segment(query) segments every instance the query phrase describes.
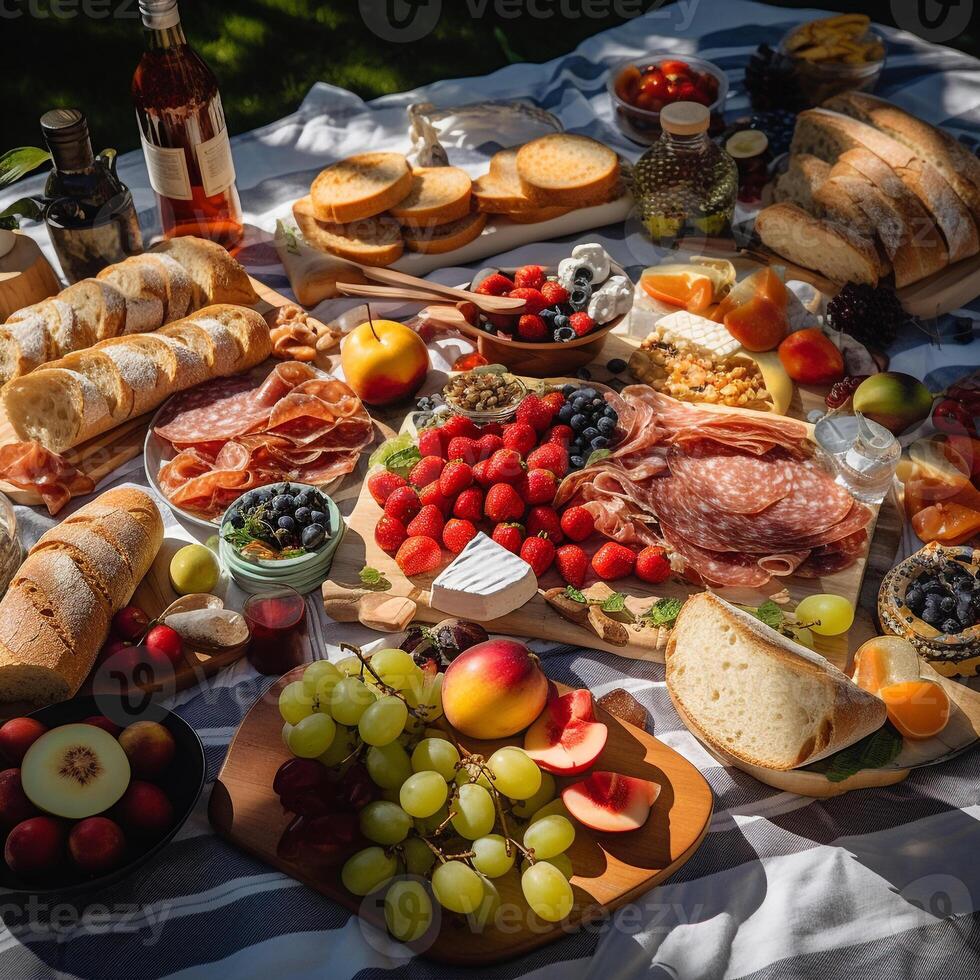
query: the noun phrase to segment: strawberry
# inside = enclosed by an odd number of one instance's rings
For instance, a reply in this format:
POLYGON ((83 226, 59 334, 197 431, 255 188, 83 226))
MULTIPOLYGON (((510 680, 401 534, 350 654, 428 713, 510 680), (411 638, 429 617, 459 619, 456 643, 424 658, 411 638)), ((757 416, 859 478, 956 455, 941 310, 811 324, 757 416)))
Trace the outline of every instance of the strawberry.
POLYGON ((569 319, 569 324, 574 330, 576 335, 580 337, 587 335, 595 328, 595 321, 587 312, 583 311, 572 313, 569 319))
POLYGON ((429 537, 414 536, 406 538, 397 551, 395 560, 402 572, 409 577, 420 575, 433 571, 442 564, 442 554, 438 543, 429 537))
POLYGON ((439 478, 439 489, 443 496, 454 500, 458 494, 473 483, 473 472, 468 463, 461 461, 453 461, 448 463, 439 478))
POLYGON ((519 553, 520 547, 523 540, 523 533, 524 529, 522 525, 514 523, 498 523, 495 527, 492 533, 492 539, 503 547, 515 554, 519 553))
POLYGON ((514 276, 514 286, 521 288, 528 288, 540 290, 545 281, 545 274, 543 268, 538 265, 527 265, 518 269, 514 276))
POLYGON ((524 499, 529 503, 534 505, 551 504, 554 500, 558 487, 558 481, 552 471, 538 468, 528 471, 527 477, 528 481, 528 488, 524 499))
POLYGON ((564 446, 554 442, 549 442, 541 445, 530 453, 527 457, 527 464, 529 469, 542 468, 550 470, 560 478, 566 475, 568 468, 568 454, 564 446))
POLYGON ((486 459, 475 464, 472 469, 474 479, 482 488, 487 489, 494 482, 490 477, 488 472, 490 460, 486 459))
POLYGON ((593 516, 584 506, 572 506, 565 509, 561 516, 560 525, 563 532, 571 541, 580 542, 589 537, 594 532, 595 524, 593 516))
POLYGON ((477 441, 477 446, 480 460, 487 459, 504 446, 502 438, 499 434, 485 433, 477 441))
POLYGON ((425 487, 437 480, 445 466, 447 462, 440 456, 425 456, 413 467, 409 474, 409 483, 416 487, 425 487))
POLYGON ((376 525, 374 534, 376 543, 387 553, 392 554, 396 552, 407 536, 406 526, 399 520, 383 513, 376 525))
POLYGON ((454 554, 459 554, 470 540, 477 534, 477 529, 471 521, 463 519, 452 518, 446 522, 442 535, 443 544, 454 554))
POLYGON ((540 291, 535 288, 525 288, 513 288, 509 294, 511 298, 523 299, 525 302, 524 313, 534 315, 538 314, 548 305, 540 291))
POLYGON ((503 448, 499 450, 490 457, 487 469, 487 474, 492 483, 514 483, 523 472, 523 464, 520 456, 515 450, 503 448))
POLYGON ((538 505, 531 508, 526 517, 527 532, 529 536, 538 535, 542 533, 546 534, 553 544, 557 545, 561 543, 564 537, 561 529, 560 520, 556 511, 551 506, 538 505))
POLYGON ((544 395, 541 400, 551 409, 554 415, 562 408, 565 403, 565 396, 559 391, 551 391, 544 395))
POLYGON ((502 436, 503 428, 502 424, 498 422, 488 422, 483 424, 480 430, 482 435, 491 435, 502 436))
POLYGON ((615 542, 605 542, 593 556, 591 562, 592 568, 601 579, 608 580, 620 579, 632 574, 635 566, 636 556, 632 549, 615 542))
POLYGON ((369 476, 367 485, 372 497, 380 506, 384 506, 388 498, 395 489, 406 486, 406 480, 394 472, 382 469, 369 476))
POLYGON ((419 491, 419 499, 423 507, 430 505, 438 507, 443 516, 448 516, 452 508, 452 502, 440 492, 438 479, 431 483, 419 491))
POLYGON ((458 436, 463 436, 474 439, 479 438, 480 430, 471 419, 458 415, 450 415, 440 428, 440 432, 447 447, 451 438, 458 436))
POLYGON ((423 536, 438 541, 442 532, 444 524, 443 514, 437 506, 431 504, 422 507, 420 511, 412 519, 407 526, 406 531, 409 536, 423 536))
POLYGON ((551 280, 546 282, 539 288, 542 295, 549 306, 554 306, 564 304, 568 302, 570 297, 567 289, 561 285, 558 281, 551 280))
POLYGON ((649 546, 641 550, 636 559, 635 573, 642 581, 653 584, 659 584, 666 580, 671 575, 671 566, 665 548, 657 546, 649 546))
POLYGON ((515 421, 529 424, 536 432, 541 433, 551 424, 554 413, 537 395, 530 393, 523 398, 517 408, 515 415, 515 421))
POLYGON ((557 423, 549 428, 544 435, 542 442, 546 443, 550 442, 562 445, 567 448, 574 438, 574 430, 568 425, 557 423))
POLYGON ((520 498, 526 502, 529 490, 528 473, 523 470, 511 483, 520 498))
POLYGON ((423 458, 429 456, 435 456, 445 459, 446 443, 441 429, 433 427, 425 428, 419 433, 418 444, 419 451, 423 458))
POLYGON ((451 461, 456 460, 463 460, 471 465, 480 458, 480 452, 477 440, 466 436, 457 436, 450 439, 447 449, 447 459, 451 461))
POLYGON ((517 322, 517 318, 514 314, 485 313, 484 316, 489 323, 498 331, 510 335, 514 333, 517 322))
POLYGON ((479 487, 469 487, 461 492, 456 499, 452 512, 455 517, 477 522, 483 518, 483 509, 484 493, 479 487))
POLYGON ((484 502, 484 514, 490 520, 496 523, 514 521, 520 519, 524 513, 524 501, 513 487, 505 483, 496 483, 488 489, 484 502))
POLYGON ((521 422, 514 422, 506 426, 503 431, 503 444, 506 448, 511 449, 524 456, 536 447, 538 440, 537 433, 529 424, 521 422))
POLYGON ((493 273, 482 281, 473 291, 483 295, 496 296, 505 296, 514 288, 515 284, 512 280, 500 273, 493 273))
POLYGON ((542 576, 552 565, 555 555, 555 547, 547 536, 529 536, 523 542, 520 549, 519 556, 530 565, 536 576, 542 576))
POLYGON ((516 331, 517 336, 522 340, 530 342, 541 341, 547 338, 549 333, 546 323, 539 315, 533 314, 524 314, 518 319, 516 331))
POLYGON ((577 588, 581 588, 584 584, 589 566, 589 559, 583 549, 577 544, 567 544, 558 548, 555 553, 555 564, 560 575, 567 583, 577 588))
POLYGON ((415 488, 405 485, 394 489, 385 502, 384 513, 405 523, 418 513, 422 506, 415 488))

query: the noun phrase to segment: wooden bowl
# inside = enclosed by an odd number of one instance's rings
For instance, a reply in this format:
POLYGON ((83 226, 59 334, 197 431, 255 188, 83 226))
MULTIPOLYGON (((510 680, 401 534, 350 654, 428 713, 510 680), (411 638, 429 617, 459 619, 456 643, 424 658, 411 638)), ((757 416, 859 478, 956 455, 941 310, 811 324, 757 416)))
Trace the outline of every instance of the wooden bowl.
MULTIPOLYGON (((491 363, 503 364, 514 374, 539 378, 570 374, 598 358, 609 332, 621 323, 627 314, 622 314, 587 335, 568 342, 529 342, 506 339, 498 335, 491 335, 475 326, 462 329, 477 341, 477 351, 491 363)), ((615 262, 610 262, 610 275, 626 275, 625 270, 615 262)), ((480 274, 469 287, 474 290, 486 276, 480 274)), ((495 270, 512 277, 517 267, 495 270)), ((546 274, 556 274, 557 268, 546 268, 546 274)))

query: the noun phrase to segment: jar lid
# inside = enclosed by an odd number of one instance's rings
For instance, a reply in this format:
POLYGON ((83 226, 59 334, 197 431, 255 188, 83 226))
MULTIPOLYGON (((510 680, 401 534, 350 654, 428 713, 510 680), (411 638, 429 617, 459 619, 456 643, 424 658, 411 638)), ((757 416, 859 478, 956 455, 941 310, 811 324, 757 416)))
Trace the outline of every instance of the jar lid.
POLYGON ((729 137, 725 144, 725 151, 735 159, 744 159, 758 156, 765 152, 768 146, 768 138, 763 131, 752 129, 746 129, 738 132, 729 137))
POLYGON ((680 101, 669 104, 662 109, 660 115, 660 123, 663 130, 674 135, 696 135, 707 130, 710 120, 710 114, 708 108, 700 103, 684 101, 680 101))

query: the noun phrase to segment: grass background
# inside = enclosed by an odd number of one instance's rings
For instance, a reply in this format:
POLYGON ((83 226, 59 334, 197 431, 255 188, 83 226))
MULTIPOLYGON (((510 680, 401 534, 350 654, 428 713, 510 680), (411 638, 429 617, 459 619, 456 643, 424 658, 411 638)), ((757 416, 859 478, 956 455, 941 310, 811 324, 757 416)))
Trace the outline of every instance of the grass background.
MULTIPOLYGON (((182 0, 182 22, 189 39, 216 72, 230 130, 234 135, 292 112, 315 81, 323 80, 354 91, 367 99, 445 78, 486 74, 513 61, 543 62, 574 49, 583 39, 621 21, 617 18, 497 19, 491 14, 474 21, 466 4, 447 0, 439 26, 421 42, 406 46, 379 41, 362 23, 356 0, 182 0)), ((74 105, 86 111, 96 149, 112 145, 122 152, 139 146, 129 84, 143 44, 135 0, 99 0, 111 10, 125 10, 127 15, 95 19, 84 15, 68 18, 23 16, 0 20, 4 69, 0 90, 3 105, 2 150, 19 145, 38 145, 40 138, 38 118, 48 108, 74 105)), ((893 24, 889 0, 866 0, 856 5, 845 0, 823 0, 818 4, 828 9, 865 11, 880 23, 893 24)), ((974 54, 977 49, 976 26, 952 43, 974 54)), ((26 0, 6 0, 5 11, 27 9, 26 0)), ((775 5, 788 7, 813 5, 791 0, 776 0, 775 5)), ((53 0, 36 0, 35 9, 48 10, 53 0)), ((700 0, 707 5, 726 0, 700 0)))

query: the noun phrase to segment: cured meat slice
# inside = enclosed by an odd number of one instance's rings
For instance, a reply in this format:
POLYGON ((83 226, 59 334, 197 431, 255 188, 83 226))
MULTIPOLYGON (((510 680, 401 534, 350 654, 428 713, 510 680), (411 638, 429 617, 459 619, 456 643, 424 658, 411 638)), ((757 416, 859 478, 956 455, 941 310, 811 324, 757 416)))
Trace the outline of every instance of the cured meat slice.
POLYGON ((0 479, 24 490, 32 490, 39 495, 52 516, 58 513, 72 497, 91 493, 95 487, 95 482, 60 455, 50 451, 37 441, 9 443, 0 448, 0 479))
POLYGON ((760 566, 755 556, 728 552, 717 552, 702 548, 687 540, 670 527, 661 522, 660 527, 666 542, 691 565, 705 583, 718 586, 761 587, 771 579, 771 574, 760 566))
POLYGON ((780 553, 764 556, 757 559, 757 564, 763 569, 773 576, 785 576, 792 575, 808 558, 812 552, 808 550, 780 553))
POLYGON ((857 561, 863 553, 868 537, 867 530, 860 530, 840 540, 815 550, 807 560, 797 569, 796 574, 804 578, 816 578, 836 573, 849 567, 857 561))

